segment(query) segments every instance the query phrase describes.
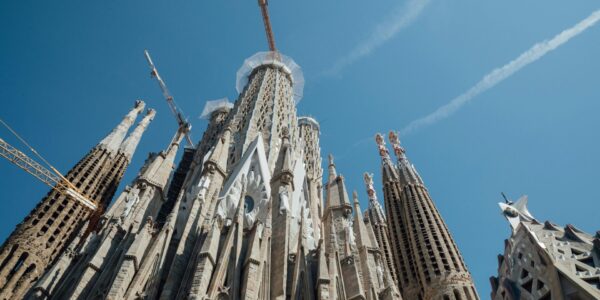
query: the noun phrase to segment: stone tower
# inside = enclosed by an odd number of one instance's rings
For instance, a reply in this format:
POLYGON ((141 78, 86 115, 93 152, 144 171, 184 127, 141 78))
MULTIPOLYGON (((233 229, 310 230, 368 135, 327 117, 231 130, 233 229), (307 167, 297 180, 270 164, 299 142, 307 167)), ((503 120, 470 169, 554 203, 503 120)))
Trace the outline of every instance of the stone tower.
MULTIPOLYGON (((151 153, 133 183, 125 189, 102 218, 102 227, 87 240, 82 247, 86 250, 76 257, 69 251, 65 252, 56 264, 52 266, 35 286, 29 297, 36 299, 47 297, 51 294, 57 299, 84 299, 89 298, 124 299, 150 292, 137 282, 145 280, 144 276, 150 276, 153 267, 160 260, 160 256, 154 256, 142 263, 146 251, 157 250, 148 248, 165 246, 154 242, 159 236, 156 220, 162 207, 167 200, 165 189, 174 164, 174 159, 185 131, 179 130, 166 150, 156 153, 151 153), (130 288, 131 284, 137 284, 134 288, 130 288), (55 279, 64 277, 60 282, 55 279)), ((75 242, 72 247, 77 248, 75 242)))
POLYGON ((517 202, 507 201, 499 204, 505 217, 509 222, 512 232, 510 238, 504 242, 505 250, 504 255, 498 255, 498 277, 489 278, 492 285, 491 300, 511 300, 524 299, 547 300, 580 299, 585 300, 600 299, 600 231, 593 235, 584 232, 572 225, 559 226, 549 221, 541 222, 534 218, 527 208, 527 197, 523 196, 517 202))
POLYGON ((352 207, 342 177, 337 175, 332 161, 327 186, 327 205, 322 212, 322 175, 318 123, 313 119, 296 117, 296 105, 301 96, 303 78, 299 67, 293 60, 278 53, 257 53, 246 61, 238 73, 239 97, 232 108, 227 102, 211 103, 203 115, 210 117, 207 129, 192 155, 188 154, 172 178, 173 193, 164 191, 180 136, 161 154, 151 156, 137 178, 116 201, 101 220, 97 233, 87 238, 81 233, 28 294, 31 299, 290 299, 363 299, 376 300, 401 299, 370 224, 363 221, 357 199, 352 207), (175 176, 181 182, 174 185, 175 176))
MULTIPOLYGON (((0 254, 0 299, 19 299, 43 273, 46 268, 61 252, 71 240, 74 233, 82 229, 85 220, 91 217, 93 213, 88 209, 69 197, 52 189, 39 203, 9 237, 2 247, 0 254)), ((67 173, 66 178, 71 182, 88 198, 96 203, 101 211, 108 205, 120 181, 143 132, 154 115, 153 110, 144 118, 128 139, 124 142, 127 132, 139 113, 144 109, 145 104, 141 101, 137 101, 134 108, 129 112, 118 126, 67 173)))
POLYGON ((377 245, 374 234, 371 228, 367 228, 362 218, 356 191, 353 195, 354 215, 346 189, 343 176, 337 174, 333 156, 329 155, 328 178, 326 185, 326 204, 323 216, 323 242, 329 266, 330 295, 328 299, 401 299, 400 295, 385 262, 382 254, 377 245))
POLYGON ((321 166, 322 161, 319 141, 320 131, 319 123, 312 117, 303 116, 298 119, 299 129, 299 137, 304 145, 302 150, 304 155, 304 162, 306 173, 306 184, 305 191, 311 195, 307 198, 311 200, 309 204, 310 213, 313 220, 313 230, 315 233, 315 237, 318 241, 321 230, 321 222, 323 197, 322 192, 323 188, 322 184, 323 170, 321 166))
POLYGON ((428 192, 421 177, 406 156, 397 136, 394 132, 390 132, 389 138, 397 158, 397 163, 393 163, 389 155, 383 137, 379 133, 376 138, 382 160, 382 167, 385 204, 392 247, 401 293, 406 299, 452 299, 461 300, 478 299, 471 276, 467 269, 459 250, 428 192))
POLYGON ((364 180, 366 187, 369 200, 368 208, 365 214, 366 218, 373 230, 377 242, 383 254, 384 260, 395 282, 399 280, 398 279, 393 257, 393 250, 390 241, 389 233, 384 211, 380 204, 375 191, 373 180, 373 175, 368 173, 364 173, 364 180))

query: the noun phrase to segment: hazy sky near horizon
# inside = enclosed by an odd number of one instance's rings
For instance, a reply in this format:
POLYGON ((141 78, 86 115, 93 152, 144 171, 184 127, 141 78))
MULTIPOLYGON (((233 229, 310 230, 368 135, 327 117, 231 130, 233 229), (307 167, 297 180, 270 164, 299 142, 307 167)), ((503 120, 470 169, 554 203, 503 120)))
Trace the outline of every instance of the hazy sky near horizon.
MULTIPOLYGON (((43 2, 26 0, 0 2, 0 88, 2 95, 0 117, 9 123, 61 171, 66 172, 120 121, 136 99, 143 98, 158 114, 144 136, 120 187, 132 180, 149 152, 165 149, 177 126, 148 70, 142 50, 149 49, 160 72, 181 108, 193 123, 192 137, 199 140, 207 122, 198 118, 205 101, 225 97, 236 100, 235 75, 245 58, 268 47, 256 1, 207 1, 43 2)), ((592 0, 569 2, 554 0, 508 1, 442 0, 321 1, 269 1, 277 47, 302 67, 306 82, 303 99, 298 105, 299 113, 313 116, 320 122, 322 155, 335 154, 338 172, 344 174, 349 191, 356 188, 364 208, 367 200, 361 173, 374 172, 378 195, 382 198, 379 155, 372 137, 375 133, 401 129, 438 109, 477 85, 487 74, 512 62, 536 44, 552 38, 590 16, 600 5, 592 0)), ((415 164, 457 242, 483 299, 489 298, 489 276, 496 275, 497 258, 510 231, 497 206, 503 191, 514 199, 527 193, 533 216, 563 225, 571 223, 591 233, 600 229, 598 187, 600 108, 600 25, 596 24, 479 94, 454 113, 401 139, 411 161, 415 164)), ((0 240, 4 240, 48 190, 43 184, 4 160, 0 160, 0 240)), ((5 129, 0 128, 0 137, 25 150, 5 129)))

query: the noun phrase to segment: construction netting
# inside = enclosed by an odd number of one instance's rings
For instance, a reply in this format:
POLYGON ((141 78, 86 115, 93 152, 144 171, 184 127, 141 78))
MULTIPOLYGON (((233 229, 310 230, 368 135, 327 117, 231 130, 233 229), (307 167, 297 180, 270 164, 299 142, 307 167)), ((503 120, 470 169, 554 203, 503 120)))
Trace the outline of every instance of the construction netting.
POLYGON ((215 111, 221 109, 229 109, 233 108, 233 103, 230 102, 228 98, 221 98, 219 99, 207 101, 203 110, 199 118, 204 119, 209 119, 211 114, 215 111))
POLYGON ((242 92, 248 82, 248 78, 254 69, 263 65, 274 65, 283 67, 288 72, 291 74, 294 100, 296 104, 300 101, 303 95, 304 79, 301 67, 291 58, 277 52, 259 52, 245 60, 243 64, 238 71, 236 77, 236 88, 238 93, 242 92))

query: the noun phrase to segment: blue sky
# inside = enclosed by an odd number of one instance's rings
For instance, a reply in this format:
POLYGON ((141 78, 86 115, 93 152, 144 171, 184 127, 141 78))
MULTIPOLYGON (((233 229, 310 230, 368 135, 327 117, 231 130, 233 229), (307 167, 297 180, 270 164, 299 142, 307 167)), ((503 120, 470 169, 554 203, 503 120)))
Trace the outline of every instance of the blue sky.
MULTIPOLYGON (((120 1, 80 2, 1 1, 0 5, 0 89, 3 101, 0 115, 64 173, 121 120, 136 98, 142 98, 159 113, 148 129, 123 182, 131 182, 148 153, 165 147, 177 126, 149 73, 142 52, 148 48, 176 99, 193 124, 193 138, 199 139, 206 123, 198 118, 205 101, 223 97, 236 98, 235 74, 245 58, 267 47, 260 14, 255 1, 120 1)), ((366 199, 361 173, 374 171, 380 189, 380 162, 372 136, 377 132, 401 129, 467 91, 491 71, 505 65, 536 44, 570 28, 600 8, 597 1, 572 1, 542 0, 521 1, 429 0, 394 33, 385 32, 419 0, 341 1, 271 1, 271 14, 278 48, 304 68, 306 84, 298 112, 316 117, 322 125, 321 143, 323 155, 334 153, 339 172, 345 175, 349 189, 357 189, 364 204, 366 199), (384 32, 385 41, 339 68, 340 61, 373 40, 373 32, 384 32)), ((496 274, 496 257, 510 231, 497 206, 502 190, 515 199, 522 194, 530 195, 530 211, 541 220, 550 219, 559 224, 571 223, 591 233, 598 230, 597 170, 600 166, 598 130, 600 49, 600 25, 596 25, 483 93, 449 117, 401 138, 412 162, 416 165, 456 240, 484 298, 489 298, 488 277, 496 274)), ((0 215, 0 237, 2 241, 45 194, 48 188, 2 159, 0 163, 0 198, 4 202, 0 215)), ((6 129, 0 136, 17 145, 6 129)))

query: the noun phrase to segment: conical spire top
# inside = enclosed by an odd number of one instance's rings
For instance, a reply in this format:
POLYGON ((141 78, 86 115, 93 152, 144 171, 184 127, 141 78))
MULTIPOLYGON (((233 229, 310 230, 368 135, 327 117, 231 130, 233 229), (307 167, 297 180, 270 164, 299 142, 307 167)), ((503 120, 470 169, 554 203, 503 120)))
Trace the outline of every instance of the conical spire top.
POLYGON ((378 150, 382 160, 383 177, 384 181, 387 180, 398 180, 398 175, 395 167, 391 160, 383 135, 378 132, 375 137, 375 140, 378 147, 378 150))
POLYGON ((353 224, 354 232, 357 236, 356 237, 359 248, 364 246, 369 247, 373 247, 373 243, 372 243, 370 238, 369 233, 364 222, 358 198, 358 193, 355 191, 353 191, 354 216, 353 224))
POLYGON ((405 149, 401 145, 400 140, 397 133, 391 130, 388 135, 389 140, 392 145, 394 152, 397 157, 398 163, 396 167, 399 177, 403 184, 423 184, 423 181, 416 169, 408 159, 405 153, 405 149))
POLYGON ((156 112, 154 109, 148 109, 146 116, 142 119, 134 130, 121 145, 120 148, 130 161, 140 141, 142 136, 150 122, 154 119, 156 112))
POLYGON ((162 189, 166 186, 173 167, 175 158, 182 140, 187 132, 184 127, 180 127, 174 136, 166 150, 163 151, 159 154, 153 155, 143 168, 140 174, 140 177, 162 189))
POLYGON ((98 144, 107 148, 106 149, 112 152, 116 152, 121 145, 129 129, 134 122, 137 117, 139 113, 143 111, 145 107, 145 102, 141 100, 136 100, 134 106, 117 126, 98 144))
MULTIPOLYGON (((231 137, 231 126, 225 127, 220 139, 218 140, 214 149, 209 158, 206 162, 206 164, 212 164, 215 168, 224 175, 227 169, 227 164, 228 154, 231 137)), ((211 168, 207 168, 208 171, 211 168)))
POLYGON ((330 182, 334 181, 337 177, 337 172, 335 167, 334 158, 332 154, 329 154, 328 156, 329 166, 328 164, 329 176, 328 181, 330 182))

